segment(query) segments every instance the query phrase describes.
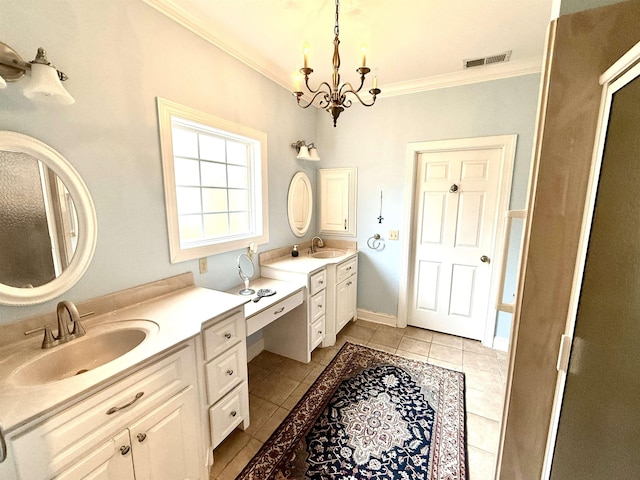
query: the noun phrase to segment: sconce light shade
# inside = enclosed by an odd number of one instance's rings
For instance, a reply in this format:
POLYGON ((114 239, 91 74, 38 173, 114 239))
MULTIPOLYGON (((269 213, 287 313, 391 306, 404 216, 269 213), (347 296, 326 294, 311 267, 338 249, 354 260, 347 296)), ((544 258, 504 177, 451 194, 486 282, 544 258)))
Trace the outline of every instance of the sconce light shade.
POLYGON ((75 100, 66 90, 61 83, 56 69, 49 65, 37 63, 32 63, 31 68, 31 77, 29 83, 24 89, 24 95, 29 98, 49 103, 65 105, 73 104, 75 100))
POLYGON ((298 154, 296 158, 299 160, 309 160, 311 159, 309 150, 307 146, 306 145, 302 145, 298 154))
POLYGON ((320 161, 320 158, 317 151, 316 147, 312 144, 309 147, 309 156, 308 160, 315 161, 320 161))
POLYGON ((2 76, 0 76, 0 89, 6 88, 7 85, 6 82, 2 76))

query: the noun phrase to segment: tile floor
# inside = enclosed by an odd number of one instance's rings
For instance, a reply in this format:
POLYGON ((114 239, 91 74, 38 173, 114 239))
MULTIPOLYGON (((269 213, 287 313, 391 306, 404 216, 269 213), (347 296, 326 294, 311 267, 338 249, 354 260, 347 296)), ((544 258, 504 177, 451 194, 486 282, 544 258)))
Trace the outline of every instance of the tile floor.
POLYGON ((214 463, 210 472, 210 480, 233 480, 268 438, 327 365, 345 341, 361 344, 407 357, 422 360, 451 369, 464 371, 466 378, 467 432, 469 463, 469 477, 473 480, 492 480, 498 445, 507 366, 507 354, 484 347, 479 342, 411 327, 400 329, 359 320, 346 326, 339 335, 335 347, 315 349, 310 364, 301 363, 264 351, 249 363, 250 427, 245 431, 237 429, 214 451, 214 463))

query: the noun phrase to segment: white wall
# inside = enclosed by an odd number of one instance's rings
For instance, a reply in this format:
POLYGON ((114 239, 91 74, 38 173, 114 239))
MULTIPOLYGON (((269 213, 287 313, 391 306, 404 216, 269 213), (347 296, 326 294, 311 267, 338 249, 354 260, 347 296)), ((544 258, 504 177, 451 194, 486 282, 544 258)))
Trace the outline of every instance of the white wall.
MULTIPOLYGON (((390 229, 403 231, 404 209, 410 207, 403 204, 407 143, 412 142, 518 133, 518 139, 511 200, 511 209, 521 209, 525 206, 540 76, 535 74, 525 76, 389 98, 381 98, 370 108, 354 107, 342 113, 337 128, 333 128, 329 113, 318 111, 318 146, 322 160, 319 167, 352 166, 358 167, 358 220, 357 241, 361 251, 359 258, 358 308, 391 315, 397 315, 401 249, 401 242, 386 241, 386 248, 379 252, 366 247, 366 240, 377 232, 386 239, 390 229), (381 189, 383 193, 383 223, 378 225, 381 189)), ((499 321, 498 332, 506 339, 509 334, 508 319, 499 321)), ((384 92, 384 83, 380 87, 384 92)))
MULTIPOLYGON (((295 160, 295 151, 289 146, 295 139, 314 138, 315 115, 296 106, 289 92, 233 59, 140 1, 122 0, 97 1, 63 0, 3 0, 0 9, 0 40, 10 45, 26 60, 33 60, 38 47, 43 46, 52 62, 71 78, 64 84, 77 101, 73 106, 57 107, 34 103, 21 95, 24 81, 10 84, 8 88, 0 91, 0 130, 12 130, 36 137, 62 153, 80 173, 89 187, 97 210, 98 240, 95 256, 84 278, 63 297, 76 302, 187 271, 193 271, 198 285, 225 290, 240 282, 235 264, 236 252, 209 258, 209 274, 199 275, 196 260, 170 265, 167 238, 155 98, 159 96, 265 131, 268 137, 270 224, 271 242, 260 251, 295 242, 286 219, 286 197, 289 181, 297 170, 305 169, 315 183, 315 169, 295 160)), ((0 324, 55 308, 54 301, 35 307, 0 307, 0 324)))

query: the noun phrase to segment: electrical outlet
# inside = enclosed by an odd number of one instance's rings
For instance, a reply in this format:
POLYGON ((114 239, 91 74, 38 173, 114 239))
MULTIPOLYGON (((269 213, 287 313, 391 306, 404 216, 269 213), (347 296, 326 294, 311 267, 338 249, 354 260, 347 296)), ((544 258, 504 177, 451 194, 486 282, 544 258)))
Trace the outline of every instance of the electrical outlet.
POLYGON ((398 240, 399 238, 399 231, 397 230, 390 230, 388 236, 389 240, 398 240))
POLYGON ((202 274, 207 273, 208 269, 208 262, 206 257, 204 258, 200 258, 199 261, 199 273, 202 274))

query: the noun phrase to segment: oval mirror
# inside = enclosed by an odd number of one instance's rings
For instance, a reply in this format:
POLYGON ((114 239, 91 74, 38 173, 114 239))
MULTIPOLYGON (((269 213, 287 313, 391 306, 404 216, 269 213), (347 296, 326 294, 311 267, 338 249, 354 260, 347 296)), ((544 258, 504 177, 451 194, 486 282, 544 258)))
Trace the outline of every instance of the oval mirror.
POLYGON ((0 257, 0 305, 27 305, 41 303, 61 295, 75 284, 85 272, 94 253, 97 235, 95 210, 88 189, 77 172, 61 154, 42 142, 29 136, 9 131, 0 131, 0 249, 3 253, 0 257))
POLYGON ((249 284, 250 278, 255 274, 255 268, 253 263, 250 257, 246 254, 240 254, 237 258, 237 263, 239 275, 244 283, 244 289, 240 290, 240 295, 250 295, 256 292, 254 290, 249 288, 249 284))
POLYGON ((306 173, 302 172, 297 172, 292 179, 289 187, 287 207, 289 224, 292 231, 298 238, 304 236, 307 232, 311 223, 313 203, 313 198, 310 180, 306 173))

